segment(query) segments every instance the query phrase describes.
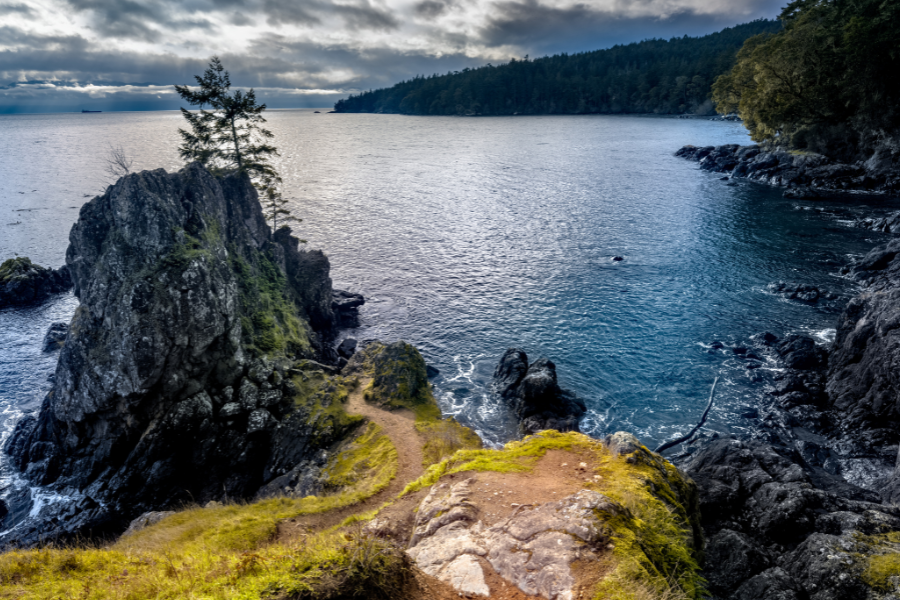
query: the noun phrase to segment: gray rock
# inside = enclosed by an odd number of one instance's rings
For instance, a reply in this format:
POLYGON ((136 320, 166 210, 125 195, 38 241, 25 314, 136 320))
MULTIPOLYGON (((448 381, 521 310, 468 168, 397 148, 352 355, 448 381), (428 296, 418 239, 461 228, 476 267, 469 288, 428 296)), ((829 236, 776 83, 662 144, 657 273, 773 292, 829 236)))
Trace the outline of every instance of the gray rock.
POLYGON ((271 234, 250 180, 244 175, 213 176, 194 163, 176 174, 158 170, 129 174, 82 207, 71 234, 65 262, 80 303, 60 355, 53 387, 36 417, 20 420, 5 447, 11 465, 33 483, 89 493, 98 506, 63 507, 37 521, 13 528, 0 542, 27 545, 43 540, 65 541, 81 534, 104 535, 120 533, 136 515, 193 500, 200 503, 223 497, 250 498, 262 487, 348 434, 308 408, 284 401, 284 364, 263 356, 284 354, 287 359, 318 359, 335 324, 328 259, 319 251, 303 251, 287 228, 271 234), (295 312, 305 340, 273 334, 278 320, 264 312, 257 283, 269 279, 283 297, 270 299, 295 312), (285 346, 262 351, 282 339, 285 346))
POLYGON ((454 484, 440 483, 433 486, 416 513, 415 529, 407 553, 424 572, 449 583, 459 592, 485 595, 489 594, 478 558, 484 558, 498 574, 525 593, 551 599, 572 600, 575 582, 571 564, 586 557, 608 542, 608 530, 601 525, 597 515, 604 514, 613 517, 627 514, 627 510, 597 491, 583 490, 565 498, 536 507, 520 506, 507 518, 488 528, 478 518, 477 509, 468 501, 475 478, 454 484))
POLYGON ((60 349, 64 344, 68 333, 69 325, 64 322, 56 322, 51 324, 44 338, 42 345, 42 350, 45 352, 51 352, 60 349))
POLYGON ((144 529, 161 521, 168 516, 176 514, 174 511, 149 511, 132 520, 127 529, 123 532, 122 537, 126 537, 144 529))

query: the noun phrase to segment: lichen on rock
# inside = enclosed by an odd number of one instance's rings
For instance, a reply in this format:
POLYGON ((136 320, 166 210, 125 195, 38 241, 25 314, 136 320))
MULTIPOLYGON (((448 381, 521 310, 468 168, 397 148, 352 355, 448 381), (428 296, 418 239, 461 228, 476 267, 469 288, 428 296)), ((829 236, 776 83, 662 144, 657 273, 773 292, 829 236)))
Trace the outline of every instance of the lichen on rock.
POLYGON ((488 595, 485 574, 487 567, 526 594, 561 600, 580 597, 607 598, 630 598, 642 593, 652 597, 666 593, 675 598, 699 598, 703 592, 698 563, 702 555, 703 540, 699 525, 698 500, 695 485, 659 456, 652 453, 627 434, 615 435, 616 449, 580 434, 545 431, 499 450, 462 450, 433 469, 422 478, 431 488, 418 506, 408 552, 421 570, 454 586, 461 593, 488 595), (587 457, 595 464, 595 475, 563 497, 551 501, 512 505, 508 516, 489 520, 488 513, 496 509, 489 501, 475 499, 477 487, 491 480, 489 472, 518 473, 526 482, 531 468, 550 450, 562 450, 587 457))

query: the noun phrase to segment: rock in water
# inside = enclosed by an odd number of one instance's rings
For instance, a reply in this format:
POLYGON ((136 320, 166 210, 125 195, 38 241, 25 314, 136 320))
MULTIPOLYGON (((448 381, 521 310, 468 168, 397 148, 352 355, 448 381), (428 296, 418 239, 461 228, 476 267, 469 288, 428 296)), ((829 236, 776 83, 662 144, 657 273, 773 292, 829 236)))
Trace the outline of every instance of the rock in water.
POLYGON ((202 502, 221 497, 252 497, 264 483, 314 457, 346 432, 332 425, 322 426, 289 399, 295 390, 286 375, 294 359, 318 357, 334 322, 328 259, 319 251, 301 251, 287 228, 271 235, 251 181, 242 174, 216 178, 195 163, 174 174, 159 170, 130 174, 83 206, 72 230, 66 259, 80 303, 61 352, 54 385, 37 415, 21 419, 6 446, 11 462, 32 484, 49 485, 86 500, 63 515, 49 515, 31 529, 23 527, 12 533, 18 544, 87 532, 119 531, 139 514, 191 500, 202 502))
POLYGON ((67 336, 69 327, 67 323, 61 322, 54 322, 50 327, 47 332, 43 341, 42 348, 44 352, 49 352, 60 349, 63 345, 67 336))
POLYGON ((52 294, 66 291, 72 288, 72 281, 68 267, 64 266, 57 270, 49 269, 33 263, 26 257, 18 257, 4 261, 0 267, 0 307, 16 305, 25 305, 44 300, 52 294))
POLYGON ((542 356, 529 366, 527 355, 521 349, 511 348, 504 353, 494 372, 493 381, 494 389, 515 411, 520 421, 520 427, 526 435, 547 429, 555 429, 561 431, 579 431, 579 418, 587 411, 584 402, 570 392, 561 389, 558 384, 555 363, 542 356))

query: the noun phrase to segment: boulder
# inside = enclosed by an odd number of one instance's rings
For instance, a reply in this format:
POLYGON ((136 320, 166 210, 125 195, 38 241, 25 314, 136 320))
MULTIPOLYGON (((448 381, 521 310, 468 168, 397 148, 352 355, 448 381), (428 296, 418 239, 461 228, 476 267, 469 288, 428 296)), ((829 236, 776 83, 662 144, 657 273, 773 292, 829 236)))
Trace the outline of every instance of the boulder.
POLYGON ((493 379, 493 389, 513 410, 519 419, 521 430, 526 434, 548 429, 554 429, 560 431, 579 431, 579 418, 587 411, 584 402, 570 392, 561 389, 558 384, 555 363, 544 357, 539 358, 529 365, 527 356, 523 350, 511 348, 504 353, 495 369, 493 379))

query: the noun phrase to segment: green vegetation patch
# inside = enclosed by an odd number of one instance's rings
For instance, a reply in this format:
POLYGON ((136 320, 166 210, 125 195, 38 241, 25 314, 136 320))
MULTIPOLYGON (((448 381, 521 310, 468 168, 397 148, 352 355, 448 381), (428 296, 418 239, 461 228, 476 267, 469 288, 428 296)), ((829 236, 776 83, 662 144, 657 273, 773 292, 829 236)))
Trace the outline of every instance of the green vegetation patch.
POLYGON ((238 280, 241 311, 242 334, 245 345, 251 353, 270 355, 285 355, 295 357, 308 357, 313 355, 310 327, 299 315, 297 307, 290 298, 287 279, 267 253, 252 249, 249 262, 233 248, 229 252, 230 265, 238 280))
POLYGON ((423 445, 423 465, 428 467, 462 449, 476 449, 482 447, 482 442, 475 432, 451 418, 444 419, 432 392, 424 359, 414 346, 401 341, 386 345, 378 342, 370 343, 363 349, 362 372, 372 378, 363 393, 365 401, 387 408, 402 408, 412 410, 416 417, 416 428, 425 441, 423 445))
POLYGON ((28 257, 16 257, 4 261, 0 267, 0 283, 6 283, 15 280, 25 278, 32 271, 40 267, 32 263, 28 257))
POLYGON ((854 555, 854 562, 862 568, 861 578, 864 583, 876 590, 882 592, 894 592, 900 584, 900 532, 892 531, 886 533, 871 535, 856 534, 857 551, 854 555))
MULTIPOLYGON (((326 468, 326 494, 301 498, 273 498, 251 503, 231 503, 207 508, 193 507, 182 510, 105 548, 50 548, 0 553, 0 598, 55 599, 59 598, 135 600, 192 598, 242 600, 265 598, 398 598, 410 572, 405 554, 384 542, 353 532, 330 530, 288 542, 276 541, 279 523, 292 518, 321 513, 356 504, 385 488, 398 472, 397 450, 378 425, 371 423, 334 453, 326 468)), ((346 414, 343 404, 347 395, 345 379, 306 371, 291 378, 298 390, 294 403, 314 409, 316 422, 338 427, 354 427, 364 419, 346 414)))

